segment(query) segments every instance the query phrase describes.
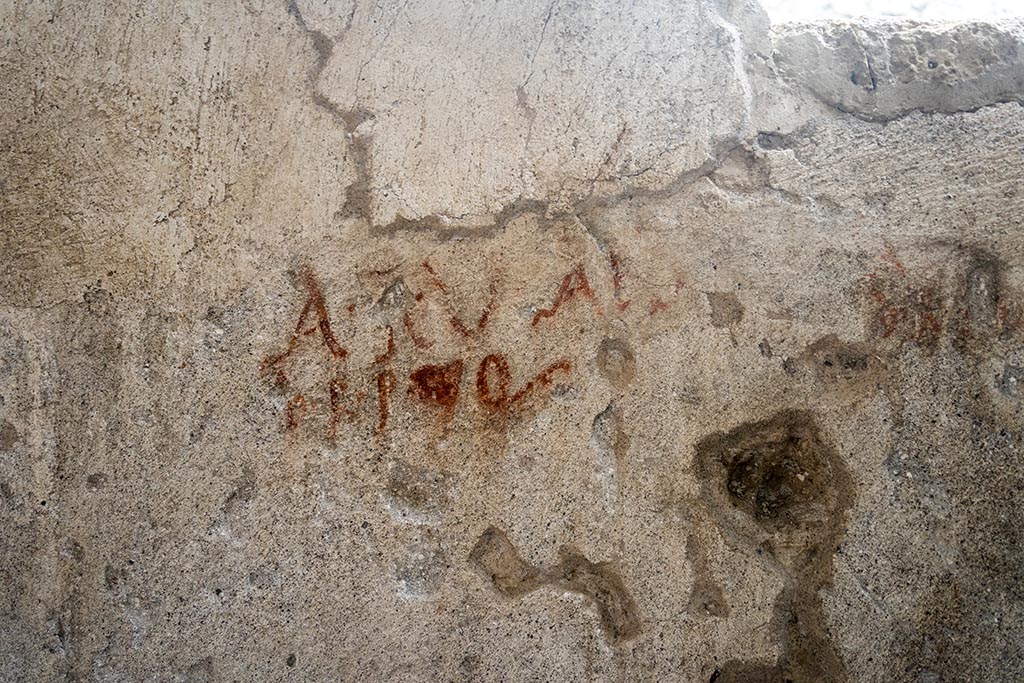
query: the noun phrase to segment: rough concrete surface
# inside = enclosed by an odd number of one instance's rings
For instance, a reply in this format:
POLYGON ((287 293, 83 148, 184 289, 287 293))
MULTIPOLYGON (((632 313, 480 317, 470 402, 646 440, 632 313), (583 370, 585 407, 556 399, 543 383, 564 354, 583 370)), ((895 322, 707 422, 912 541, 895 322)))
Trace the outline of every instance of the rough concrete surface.
POLYGON ((250 0, 203 2, 0 2, 0 254, 0 679, 10 681, 452 681, 935 682, 1024 680, 1024 109, 1024 24, 821 23, 772 27, 754 2, 679 2, 250 0))

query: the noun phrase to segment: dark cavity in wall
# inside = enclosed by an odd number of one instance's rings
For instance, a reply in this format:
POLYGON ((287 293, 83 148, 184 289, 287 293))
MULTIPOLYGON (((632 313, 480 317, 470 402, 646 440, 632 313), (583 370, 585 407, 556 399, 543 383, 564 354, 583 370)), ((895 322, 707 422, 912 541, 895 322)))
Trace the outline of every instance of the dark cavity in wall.
POLYGON ((830 637, 818 592, 831 583, 833 550, 845 532, 845 515, 853 500, 852 482, 839 456, 821 435, 812 412, 787 409, 763 421, 746 423, 728 432, 710 435, 696 445, 695 465, 709 506, 724 531, 755 549, 767 549, 766 560, 784 579, 784 587, 776 601, 771 628, 781 644, 782 653, 776 663, 769 665, 733 660, 718 668, 720 683, 753 681, 842 682, 847 680, 846 670, 830 637))

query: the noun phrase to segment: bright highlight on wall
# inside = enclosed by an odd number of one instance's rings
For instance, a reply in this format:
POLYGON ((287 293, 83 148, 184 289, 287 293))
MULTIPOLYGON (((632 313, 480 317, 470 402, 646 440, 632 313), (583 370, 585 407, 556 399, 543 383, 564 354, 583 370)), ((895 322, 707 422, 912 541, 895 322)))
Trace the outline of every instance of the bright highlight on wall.
POLYGON ((907 18, 928 21, 958 21, 1007 19, 1024 17, 1024 0, 762 0, 762 4, 774 22, 801 21, 820 19, 848 19, 858 17, 907 18))

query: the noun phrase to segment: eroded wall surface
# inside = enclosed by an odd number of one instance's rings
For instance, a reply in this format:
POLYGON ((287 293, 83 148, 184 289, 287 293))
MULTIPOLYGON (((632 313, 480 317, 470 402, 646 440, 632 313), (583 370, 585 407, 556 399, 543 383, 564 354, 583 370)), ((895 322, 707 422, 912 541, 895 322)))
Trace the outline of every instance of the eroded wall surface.
POLYGON ((318 0, 163 3, 6 0, 0 9, 0 160, 0 678, 6 681, 1012 681, 1024 677, 1024 465, 1021 459, 1024 364, 1024 25, 831 24, 773 27, 753 2, 361 2, 318 0))

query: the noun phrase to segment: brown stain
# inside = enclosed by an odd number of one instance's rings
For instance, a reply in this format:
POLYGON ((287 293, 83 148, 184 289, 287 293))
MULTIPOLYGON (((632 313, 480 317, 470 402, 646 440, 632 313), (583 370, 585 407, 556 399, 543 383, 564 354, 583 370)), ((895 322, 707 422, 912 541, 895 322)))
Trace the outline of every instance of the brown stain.
MULTIPOLYGON (((336 216, 344 218, 360 218, 368 221, 372 215, 372 194, 369 181, 370 163, 369 137, 353 132, 362 121, 373 118, 371 113, 357 109, 350 112, 344 112, 345 126, 349 133, 349 149, 357 177, 346 189, 345 200, 336 216)), ((338 113, 334 104, 318 93, 314 95, 314 103, 326 108, 333 113, 338 113)))
POLYGON ((691 614, 723 618, 729 616, 729 607, 721 587, 711 579, 706 550, 698 537, 694 532, 687 537, 687 554, 691 561, 695 575, 695 579, 688 603, 688 608, 691 614))
POLYGON ((465 239, 487 237, 496 235, 506 226, 525 215, 535 215, 539 221, 544 221, 548 206, 547 202, 521 198, 507 204, 493 219, 489 224, 478 226, 464 226, 454 225, 434 215, 413 219, 398 215, 387 225, 370 225, 370 234, 376 237, 397 235, 403 232, 428 232, 437 239, 444 241, 461 238, 465 239))
POLYGON ((410 382, 409 393, 414 395, 423 401, 432 403, 449 411, 453 411, 458 401, 463 373, 464 363, 460 358, 443 365, 425 365, 418 368, 410 374, 410 382))
POLYGON ((561 561, 556 571, 565 588, 590 598, 596 605, 604 632, 611 642, 620 643, 634 638, 640 634, 642 630, 638 607, 624 583, 610 562, 594 563, 570 546, 563 546, 559 552, 561 561))
POLYGON ((507 596, 518 597, 539 588, 543 583, 541 572, 521 558, 517 550, 505 532, 491 525, 481 534, 469 556, 469 561, 483 571, 496 590, 507 596))
MULTIPOLYGON (((801 375, 812 380, 816 391, 820 392, 822 399, 835 400, 849 404, 857 404, 876 395, 880 387, 887 386, 890 376, 890 362, 884 354, 880 354, 875 344, 858 341, 846 341, 833 334, 827 334, 808 344, 800 355, 794 358, 782 358, 782 369, 789 375, 801 375)), ((760 348, 765 357, 773 357, 770 345, 765 339, 760 348)))
POLYGON ((412 537, 406 546, 404 557, 394 565, 395 579, 402 591, 406 595, 423 597, 437 592, 442 586, 450 565, 440 537, 430 526, 416 525, 410 529, 412 537))
POLYGON ((283 372, 279 366, 285 360, 296 350, 302 337, 320 331, 323 344, 335 359, 344 359, 349 353, 338 343, 331 326, 330 316, 318 281, 312 268, 307 265, 300 270, 298 277, 305 288, 307 295, 296 326, 286 349, 281 353, 267 357, 261 364, 261 375, 273 369, 277 372, 283 372), (312 314, 316 316, 316 325, 306 330, 307 318, 312 314))
POLYGON ((710 435, 696 444, 694 464, 710 507, 721 527, 755 550, 769 551, 761 556, 784 576, 784 587, 776 601, 772 627, 782 644, 782 654, 773 666, 733 660, 721 667, 719 681, 830 681, 838 683, 848 680, 844 664, 829 635, 819 594, 832 580, 832 552, 845 532, 845 516, 853 501, 853 483, 842 461, 821 436, 812 412, 786 409, 765 420, 743 424, 728 432, 710 435))
POLYGON ((9 451, 16 445, 19 439, 19 434, 16 428, 11 422, 4 420, 0 427, 0 451, 9 451))
POLYGON ((969 253, 962 294, 963 302, 963 316, 969 328, 968 333, 979 340, 990 339, 1008 339, 1024 329, 1024 306, 1019 300, 1019 293, 1011 292, 1004 281, 1004 264, 996 257, 980 249, 972 249, 969 253))
POLYGON ((734 504, 763 524, 776 529, 798 525, 800 513, 820 494, 817 489, 820 465, 816 460, 816 443, 802 436, 788 433, 775 440, 765 441, 741 450, 737 449, 727 465, 727 490, 734 504))
POLYGON ((611 643, 619 644, 637 637, 643 631, 638 608, 632 596, 612 564, 606 562, 594 563, 570 545, 562 546, 559 551, 560 563, 549 571, 544 571, 523 560, 515 547, 503 531, 491 525, 479 538, 468 558, 486 576, 497 591, 509 597, 519 597, 545 586, 555 587, 577 593, 589 599, 596 606, 603 632, 611 643))
POLYGON ((626 389, 634 380, 636 373, 636 365, 635 354, 627 341, 621 339, 605 337, 601 342, 596 353, 596 364, 601 375, 619 391, 626 389))
POLYGON ((408 288, 403 278, 399 277, 392 280, 379 296, 375 304, 377 308, 382 310, 389 309, 395 310, 400 309, 404 309, 407 298, 408 288))
POLYGON ((870 346, 864 343, 843 341, 834 334, 829 334, 820 338, 805 348, 801 358, 814 372, 819 379, 832 382, 849 382, 872 374, 877 362, 873 356, 870 346))
POLYGON ((255 498, 257 489, 257 484, 255 475, 251 468, 243 466, 240 478, 227 498, 222 506, 222 514, 228 517, 236 515, 250 503, 255 498))
POLYGON ((744 309, 735 292, 706 292, 705 294, 711 310, 711 324, 717 328, 727 328, 739 323, 743 319, 744 309))
POLYGON ((564 277, 557 291, 553 302, 550 308, 537 310, 531 322, 531 326, 537 326, 541 319, 555 316, 562 306, 578 296, 581 296, 589 301, 593 309, 598 316, 602 315, 600 305, 585 273, 583 266, 579 265, 564 277))

